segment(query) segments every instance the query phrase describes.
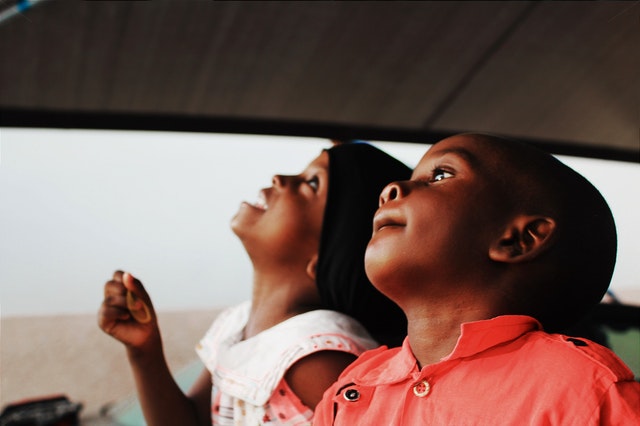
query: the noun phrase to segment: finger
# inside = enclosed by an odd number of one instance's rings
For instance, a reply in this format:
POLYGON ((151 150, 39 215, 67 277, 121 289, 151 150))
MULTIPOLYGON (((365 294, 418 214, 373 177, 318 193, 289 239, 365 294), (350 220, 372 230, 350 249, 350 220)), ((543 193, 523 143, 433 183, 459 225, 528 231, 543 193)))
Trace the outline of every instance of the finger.
POLYGON ((119 322, 127 321, 130 320, 131 316, 129 312, 126 308, 120 308, 108 306, 104 304, 100 307, 98 318, 98 324, 101 329, 107 333, 111 334, 119 322))
POLYGON ((123 280, 123 278, 124 272, 120 270, 116 270, 113 275, 112 280, 120 282, 124 281, 123 280))
POLYGON ((109 307, 105 307, 105 313, 107 314, 107 318, 112 320, 125 321, 131 319, 131 314, 127 308, 123 308, 111 306, 109 307))
POLYGON ((126 293, 122 294, 110 294, 105 296, 104 303, 105 306, 124 309, 128 309, 127 304, 126 293))
POLYGON ((117 281, 112 280, 104 284, 104 295, 105 299, 111 296, 115 296, 119 295, 124 296, 126 293, 126 289, 122 283, 117 281))

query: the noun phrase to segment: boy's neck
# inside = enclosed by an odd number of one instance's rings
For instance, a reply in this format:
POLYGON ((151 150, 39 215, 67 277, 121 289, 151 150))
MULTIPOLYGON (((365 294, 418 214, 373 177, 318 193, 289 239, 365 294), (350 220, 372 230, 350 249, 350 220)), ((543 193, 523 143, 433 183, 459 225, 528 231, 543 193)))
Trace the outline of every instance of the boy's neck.
POLYGON ((408 324, 408 338, 413 353, 418 363, 419 368, 436 363, 451 353, 455 347, 461 333, 461 324, 468 322, 477 321, 492 318, 500 314, 490 309, 475 309, 471 310, 461 309, 448 309, 441 305, 427 309, 421 309, 416 312, 407 312, 408 324))

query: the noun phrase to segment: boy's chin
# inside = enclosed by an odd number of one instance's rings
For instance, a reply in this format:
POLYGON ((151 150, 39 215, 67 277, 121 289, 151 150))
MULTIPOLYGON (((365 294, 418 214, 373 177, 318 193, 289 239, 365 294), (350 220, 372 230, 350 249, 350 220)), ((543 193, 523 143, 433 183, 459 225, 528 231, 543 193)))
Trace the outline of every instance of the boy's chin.
POLYGON ((365 271, 368 278, 375 288, 386 296, 393 300, 392 293, 399 290, 404 284, 402 271, 398 262, 398 253, 390 253, 387 247, 381 246, 369 245, 365 253, 365 271))
POLYGON ((369 274, 368 269, 369 267, 373 268, 383 266, 391 260, 393 254, 391 249, 388 244, 384 244, 384 242, 377 239, 376 240, 375 235, 369 242, 366 248, 365 253, 364 259, 365 263, 365 270, 367 271, 367 275, 369 274))
POLYGON ((387 262, 385 261, 386 257, 377 255, 380 253, 376 253, 376 250, 368 248, 365 254, 365 271, 367 276, 372 283, 378 290, 382 291, 377 283, 384 283, 387 275, 391 272, 387 262))

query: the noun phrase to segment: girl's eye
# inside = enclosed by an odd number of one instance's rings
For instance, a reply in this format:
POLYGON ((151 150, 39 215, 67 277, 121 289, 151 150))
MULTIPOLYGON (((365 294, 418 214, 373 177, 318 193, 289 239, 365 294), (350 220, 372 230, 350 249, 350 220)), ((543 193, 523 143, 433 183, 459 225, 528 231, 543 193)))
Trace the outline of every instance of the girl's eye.
POLYGON ((433 170, 431 180, 432 182, 436 182, 449 178, 453 176, 453 174, 449 172, 439 168, 437 168, 433 170))
POLYGON ((314 191, 317 191, 319 187, 319 180, 317 176, 313 176, 313 177, 305 181, 314 191))

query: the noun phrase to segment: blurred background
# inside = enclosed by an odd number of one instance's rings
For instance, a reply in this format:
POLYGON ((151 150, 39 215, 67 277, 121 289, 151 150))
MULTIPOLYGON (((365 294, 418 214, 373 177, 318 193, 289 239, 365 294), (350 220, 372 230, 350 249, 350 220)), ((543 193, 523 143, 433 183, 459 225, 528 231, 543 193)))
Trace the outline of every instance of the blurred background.
MULTIPOLYGON (((322 149, 330 146, 329 139, 252 135, 11 128, 1 130, 0 209, 1 308, 3 316, 94 313, 101 300, 102 286, 116 269, 128 270, 141 279, 151 293, 156 307, 162 310, 183 310, 226 306, 250 298, 251 267, 243 248, 228 226, 242 201, 255 202, 259 189, 269 186, 273 174, 298 174, 322 149)), ((583 173, 602 191, 613 209, 619 230, 619 255, 611 290, 623 301, 640 304, 639 271, 636 259, 640 259, 640 224, 637 220, 639 187, 630 183, 640 182, 640 168, 637 164, 560 156, 562 160, 583 173)), ((429 145, 392 142, 373 142, 411 166, 418 161, 429 145)))

